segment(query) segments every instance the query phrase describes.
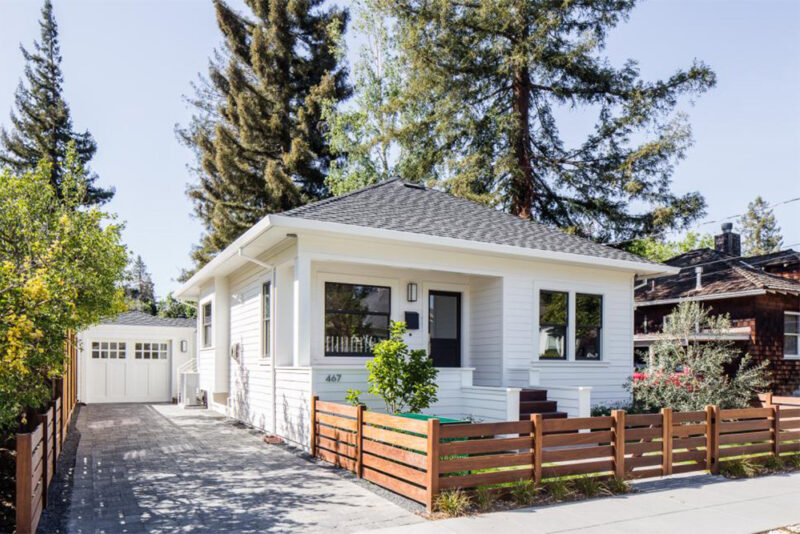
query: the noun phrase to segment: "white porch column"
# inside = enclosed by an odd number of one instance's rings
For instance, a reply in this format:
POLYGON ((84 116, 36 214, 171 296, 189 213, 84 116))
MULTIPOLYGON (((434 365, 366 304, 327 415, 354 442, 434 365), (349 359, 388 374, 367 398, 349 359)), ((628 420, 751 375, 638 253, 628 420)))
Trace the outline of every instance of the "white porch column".
POLYGON ((230 285, 227 277, 214 277, 214 301, 212 306, 213 336, 215 348, 214 371, 214 385, 212 393, 229 393, 230 369, 229 355, 230 345, 230 285))
POLYGON ((309 258, 300 252, 300 245, 298 242, 298 255, 294 264, 293 319, 293 366, 310 366, 311 310, 312 303, 311 286, 311 263, 309 258))

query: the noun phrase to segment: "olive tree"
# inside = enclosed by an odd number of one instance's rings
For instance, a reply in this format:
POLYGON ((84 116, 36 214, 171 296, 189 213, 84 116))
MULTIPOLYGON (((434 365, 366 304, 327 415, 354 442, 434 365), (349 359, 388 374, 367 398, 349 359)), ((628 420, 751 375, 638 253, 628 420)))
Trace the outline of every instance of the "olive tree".
POLYGON ((767 386, 766 362, 756 363, 748 353, 741 357, 732 341, 725 339, 723 335, 732 325, 727 315, 715 315, 695 302, 681 302, 665 322, 663 334, 653 345, 653 355, 644 371, 637 373, 627 384, 633 395, 635 404, 651 410, 667 407, 682 411, 702 410, 706 405, 715 404, 723 408, 734 408, 747 407, 756 394, 767 386))

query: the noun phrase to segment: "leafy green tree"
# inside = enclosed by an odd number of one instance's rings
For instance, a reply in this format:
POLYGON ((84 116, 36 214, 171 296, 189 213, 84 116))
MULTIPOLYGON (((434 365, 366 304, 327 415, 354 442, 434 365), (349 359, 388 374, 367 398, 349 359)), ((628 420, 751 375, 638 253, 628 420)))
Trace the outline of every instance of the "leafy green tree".
POLYGON ((665 79, 651 82, 641 78, 637 64, 631 60, 616 69, 602 54, 607 34, 633 10, 634 0, 604 0, 567 2, 504 0, 456 2, 449 0, 378 0, 386 14, 396 18, 398 40, 408 79, 404 102, 432 102, 425 115, 402 134, 413 141, 417 171, 437 178, 454 193, 499 204, 511 213, 601 240, 628 240, 685 226, 704 212, 705 203, 699 192, 679 196, 669 191, 674 162, 683 157, 692 139, 686 117, 673 113, 681 95, 702 93, 715 84, 715 74, 700 62, 665 79), (559 118, 571 109, 597 114, 596 125, 583 141, 573 145, 561 136, 559 118))
POLYGON ((172 292, 167 294, 166 298, 158 302, 158 316, 166 318, 196 318, 196 305, 192 304, 188 304, 180 301, 174 297, 172 292))
POLYGON ((768 204, 761 196, 757 196, 748 206, 746 213, 740 218, 740 222, 743 245, 743 252, 745 256, 755 256, 780 251, 783 241, 774 213, 768 204))
POLYGON ((154 316, 158 310, 154 284, 151 276, 141 256, 137 255, 136 257, 129 260, 129 265, 126 271, 124 289, 125 296, 128 301, 129 308, 147 313, 154 316))
MULTIPOLYGON (((436 395, 438 387, 435 381, 438 372, 425 350, 409 350, 402 337, 407 330, 404 322, 391 322, 390 327, 390 338, 376 344, 373 350, 375 356, 366 363, 369 374, 368 380, 370 384, 368 393, 381 398, 385 402, 387 413, 392 414, 406 412, 418 413, 437 401, 436 395)), ((356 390, 347 390, 347 400, 352 404, 359 404, 359 396, 363 392, 356 390)))
POLYGON ((197 265, 202 266, 249 227, 269 213, 283 211, 329 194, 324 182, 330 159, 330 151, 320 122, 324 102, 338 101, 349 95, 345 70, 340 61, 338 42, 348 20, 347 11, 323 6, 323 0, 245 0, 251 14, 240 15, 221 0, 214 0, 217 21, 225 43, 211 61, 208 77, 195 87, 196 95, 190 102, 197 112, 188 126, 178 131, 179 138, 196 153, 198 182, 187 190, 206 231, 192 255, 197 265))
POLYGON ((76 150, 69 148, 61 172, 61 199, 49 185, 52 178, 52 165, 45 161, 33 172, 18 174, 6 169, 0 176, 0 326, 0 434, 26 421, 28 411, 39 408, 50 399, 50 380, 63 374, 65 361, 64 341, 67 330, 78 331, 106 316, 124 310, 124 299, 119 287, 126 264, 126 250, 120 243, 120 225, 110 216, 94 207, 78 209, 85 197, 85 174, 76 150))
MULTIPOLYGON (((88 131, 80 133, 73 130, 70 110, 63 96, 63 75, 61 69, 62 58, 58 38, 58 30, 50 0, 45 0, 40 23, 41 34, 39 41, 35 41, 32 52, 21 46, 21 51, 26 61, 25 74, 26 83, 20 83, 15 94, 16 112, 11 114, 12 131, 0 130, 0 163, 10 167, 16 173, 35 171, 40 161, 50 162, 50 182, 57 194, 61 196, 63 189, 62 185, 68 148, 71 143, 74 147, 75 156, 85 169, 96 152, 96 143, 88 131)), ((98 204, 110 200, 115 191, 100 188, 95 185, 96 175, 85 173, 81 177, 85 198, 81 199, 81 204, 98 204)))
POLYGON ((756 364, 749 354, 744 355, 736 365, 739 354, 733 342, 723 339, 720 335, 731 327, 729 318, 724 315, 714 316, 696 302, 685 301, 680 304, 665 323, 663 335, 653 346, 654 355, 643 372, 635 374, 628 386, 632 393, 636 404, 654 411, 666 406, 681 411, 703 410, 706 405, 716 404, 724 408, 745 408, 769 384, 766 373, 767 361, 756 364), (693 335, 699 331, 709 334, 710 340, 698 341, 693 335), (728 374, 725 369, 736 368, 735 374, 728 374))
MULTIPOLYGON (((363 39, 358 60, 354 69, 354 99, 338 106, 333 102, 326 102, 323 117, 327 125, 326 133, 334 159, 331 163, 326 182, 332 195, 340 195, 402 174, 405 151, 398 138, 400 126, 414 109, 407 106, 400 106, 399 96, 403 90, 402 61, 398 58, 394 38, 394 29, 385 16, 374 8, 374 1, 357 3, 355 10, 355 28, 363 39)), ((418 178, 413 176, 403 176, 412 180, 418 178)))
POLYGON ((629 251, 654 261, 663 262, 681 254, 700 248, 714 248, 714 237, 710 234, 703 234, 689 231, 683 239, 672 241, 666 241, 651 237, 635 240, 627 244, 624 248, 629 251))

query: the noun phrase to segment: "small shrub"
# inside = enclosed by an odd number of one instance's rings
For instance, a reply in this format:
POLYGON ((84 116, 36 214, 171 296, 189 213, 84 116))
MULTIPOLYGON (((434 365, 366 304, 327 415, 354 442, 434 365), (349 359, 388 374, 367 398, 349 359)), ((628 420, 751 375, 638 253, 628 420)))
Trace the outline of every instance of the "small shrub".
POLYGON ((483 486, 479 486, 475 491, 475 501, 477 506, 481 511, 485 511, 491 508, 495 501, 494 495, 492 491, 489 487, 483 486))
POLYGON ((607 480, 602 483, 603 488, 606 493, 613 495, 630 493, 632 488, 624 479, 618 477, 614 477, 607 480))
POLYGON ((763 467, 770 471, 781 471, 786 467, 783 459, 777 456, 772 455, 772 456, 767 457, 763 464, 763 467))
POLYGON ((460 489, 445 491, 440 493, 435 502, 436 508, 447 516, 454 517, 464 515, 468 510, 471 504, 469 495, 460 489))
POLYGON ((795 454, 784 458, 783 457, 783 461, 789 466, 796 469, 800 468, 800 454, 795 454))
POLYGON ((536 496, 537 490, 533 480, 525 480, 521 479, 513 483, 510 492, 514 501, 521 505, 530 505, 536 496))
POLYGON ((600 482, 594 477, 585 475, 580 477, 573 479, 573 484, 576 490, 586 497, 591 498, 597 496, 600 492, 602 488, 600 482))
POLYGON ((544 490, 554 501, 563 501, 571 495, 572 491, 568 483, 562 479, 552 479, 547 481, 543 484, 544 490))
POLYGON ((736 459, 720 464, 720 474, 727 478, 751 478, 759 474, 759 470, 758 466, 748 459, 736 459))

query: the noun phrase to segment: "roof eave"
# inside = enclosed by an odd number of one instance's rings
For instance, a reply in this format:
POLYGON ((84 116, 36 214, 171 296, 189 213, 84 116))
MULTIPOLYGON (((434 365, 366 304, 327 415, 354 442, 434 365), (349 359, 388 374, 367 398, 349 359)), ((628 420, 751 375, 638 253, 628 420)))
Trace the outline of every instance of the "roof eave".
POLYGON ((381 238, 420 244, 449 247, 484 252, 490 252, 526 258, 566 262, 583 265, 598 266, 629 271, 641 276, 656 277, 676 274, 680 272, 679 268, 661 264, 653 264, 563 252, 550 251, 436 236, 323 221, 276 214, 272 214, 265 217, 248 230, 227 247, 183 284, 173 295, 178 299, 184 301, 198 298, 201 285, 213 277, 218 268, 231 259, 237 256, 239 250, 273 227, 341 234, 351 236, 381 238))
POLYGON ((210 261, 178 288, 174 293, 174 297, 179 300, 184 301, 195 299, 199 296, 200 285, 204 282, 213 277, 216 270, 226 262, 232 258, 238 255, 238 251, 273 226, 271 219, 275 215, 268 215, 263 218, 245 232, 210 261))
POLYGON ((441 246, 483 252, 489 252, 526 258, 566 262, 584 265, 599 266, 630 271, 639 275, 651 277, 677 274, 681 269, 661 264, 640 262, 607 258, 564 252, 551 251, 437 236, 393 230, 383 229, 278 215, 272 215, 272 225, 300 230, 316 231, 361 237, 385 239, 436 246, 441 246))
POLYGON ((636 301, 633 307, 642 307, 662 305, 673 304, 677 304, 686 301, 695 301, 718 300, 733 298, 762 295, 768 292, 764 289, 751 290, 703 295, 691 296, 687 296, 647 301, 636 301))

